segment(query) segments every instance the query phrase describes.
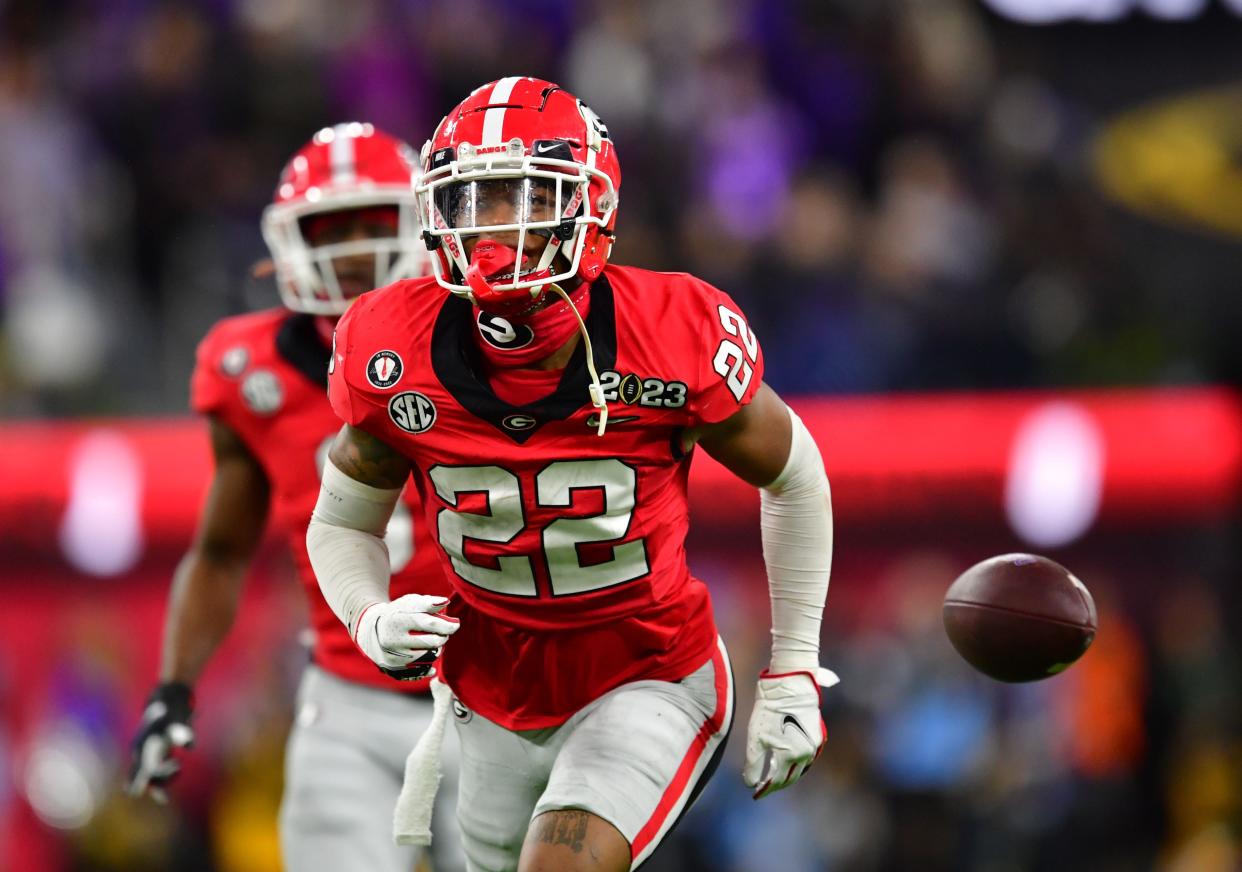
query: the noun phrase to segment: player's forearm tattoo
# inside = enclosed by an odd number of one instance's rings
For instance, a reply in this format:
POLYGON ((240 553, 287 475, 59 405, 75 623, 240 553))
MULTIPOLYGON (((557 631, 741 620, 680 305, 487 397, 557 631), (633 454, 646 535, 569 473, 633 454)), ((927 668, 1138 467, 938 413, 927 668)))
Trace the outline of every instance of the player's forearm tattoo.
POLYGON ((562 844, 567 846, 575 853, 581 853, 587 833, 588 814, 579 810, 559 810, 540 815, 537 821, 538 829, 535 836, 539 842, 550 844, 562 844))
POLYGON ((338 469, 355 480, 379 488, 389 489, 403 487, 410 470, 408 461, 384 442, 357 428, 350 427, 334 441, 331 453, 331 459, 338 469))

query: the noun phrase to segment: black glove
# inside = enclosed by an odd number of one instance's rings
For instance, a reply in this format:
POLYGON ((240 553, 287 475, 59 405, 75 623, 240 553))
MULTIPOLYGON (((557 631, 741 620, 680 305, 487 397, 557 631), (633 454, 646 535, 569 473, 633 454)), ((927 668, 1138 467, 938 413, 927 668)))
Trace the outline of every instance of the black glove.
POLYGON ((388 668, 377 665, 380 671, 391 678, 404 681, 411 681, 421 679, 429 676, 435 673, 434 665, 440 653, 440 649, 432 649, 403 668, 388 668))
POLYGON ((131 745, 132 759, 126 791, 131 796, 149 795, 160 803, 168 802, 165 788, 181 769, 180 764, 173 754, 173 749, 193 747, 194 733, 190 723, 193 712, 193 690, 181 681, 158 684, 148 699, 140 727, 131 745))

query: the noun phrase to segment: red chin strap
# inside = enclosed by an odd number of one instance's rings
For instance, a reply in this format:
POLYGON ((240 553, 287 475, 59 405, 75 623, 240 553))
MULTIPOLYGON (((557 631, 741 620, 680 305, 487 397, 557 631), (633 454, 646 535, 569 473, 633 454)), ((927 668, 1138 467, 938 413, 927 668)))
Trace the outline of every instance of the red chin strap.
MULTIPOLYGON (((497 290, 486 277, 508 272, 512 274, 516 282, 519 268, 517 251, 490 239, 479 240, 473 250, 470 264, 465 273, 465 279, 471 290, 476 304, 481 310, 508 317, 521 314, 536 304, 546 293, 546 286, 532 295, 533 288, 505 289, 497 290)), ((527 280, 545 278, 551 275, 551 269, 544 269, 526 276, 527 280)), ((520 263, 524 264, 530 259, 522 254, 520 263)))

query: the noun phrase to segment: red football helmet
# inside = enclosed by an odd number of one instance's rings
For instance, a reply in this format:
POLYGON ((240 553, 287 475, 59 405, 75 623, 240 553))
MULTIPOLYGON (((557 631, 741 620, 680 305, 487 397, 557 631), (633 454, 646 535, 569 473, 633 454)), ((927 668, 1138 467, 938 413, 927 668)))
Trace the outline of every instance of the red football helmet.
POLYGON ((528 289, 537 300, 546 286, 576 276, 591 282, 604 270, 612 247, 621 171, 606 126, 583 102, 554 83, 529 77, 508 77, 478 88, 442 120, 422 151, 422 176, 417 187, 424 236, 438 284, 455 293, 469 297, 468 262, 462 236, 517 232, 516 252, 523 252, 527 233, 543 235, 550 239, 537 263, 514 265, 511 274, 489 284, 490 291, 528 289), (564 261, 556 263, 557 253, 564 253, 564 261))
POLYGON ((399 279, 428 274, 428 256, 420 234, 414 185, 417 174, 415 153, 409 145, 365 123, 354 122, 323 128, 289 160, 283 171, 271 205, 264 212, 261 227, 276 268, 277 284, 286 307, 297 311, 323 315, 341 315, 355 296, 342 290, 333 260, 367 255, 374 257, 375 271, 372 287, 381 287, 399 279), (372 209, 376 207, 395 207, 396 220, 394 234, 314 246, 310 244, 304 231, 307 218, 334 212, 372 209))

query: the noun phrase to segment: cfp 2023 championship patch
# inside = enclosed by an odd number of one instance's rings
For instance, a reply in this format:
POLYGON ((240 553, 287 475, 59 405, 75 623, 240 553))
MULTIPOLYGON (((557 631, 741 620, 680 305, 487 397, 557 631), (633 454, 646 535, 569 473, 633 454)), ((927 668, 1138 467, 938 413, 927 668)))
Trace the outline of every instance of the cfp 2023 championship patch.
POLYGON ((406 432, 416 434, 427 431, 434 425, 437 413, 434 403, 423 394, 413 391, 404 391, 392 397, 388 404, 389 414, 395 425, 406 432))
POLYGON ((382 350, 373 354, 366 366, 366 378, 372 386, 382 389, 391 387, 397 383, 403 373, 403 364, 400 358, 395 352, 388 350, 382 350))

